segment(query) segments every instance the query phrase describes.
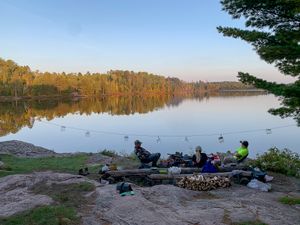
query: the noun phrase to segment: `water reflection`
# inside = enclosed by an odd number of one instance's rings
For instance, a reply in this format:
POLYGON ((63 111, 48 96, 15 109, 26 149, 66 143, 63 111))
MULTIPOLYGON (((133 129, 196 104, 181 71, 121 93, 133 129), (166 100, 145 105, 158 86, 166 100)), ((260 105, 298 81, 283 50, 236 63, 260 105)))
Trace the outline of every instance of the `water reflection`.
POLYGON ((120 152, 132 153, 133 149, 133 143, 135 139, 140 139, 143 143, 144 147, 152 152, 160 152, 163 156, 176 151, 188 153, 194 151, 195 146, 200 145, 207 153, 221 151, 234 150, 239 144, 239 140, 248 140, 250 144, 250 157, 265 151, 270 147, 287 148, 298 152, 300 130, 292 118, 281 119, 268 113, 268 109, 279 105, 277 98, 272 95, 257 95, 257 93, 225 93, 221 94, 194 96, 163 96, 133 97, 109 97, 101 99, 58 99, 0 103, 1 136, 0 141, 13 140, 20 140, 60 152, 69 152, 82 151, 93 152, 105 149, 110 149, 120 152), (270 134, 266 129, 283 126, 291 124, 296 126, 279 129, 272 129, 270 134), (239 132, 241 131, 262 129, 257 132, 239 132), (222 144, 218 139, 222 133, 223 140, 222 144))
POLYGON ((54 99, 34 100, 23 101, 3 102, 0 103, 0 136, 4 136, 10 133, 16 133, 24 127, 32 128, 35 120, 45 119, 49 121, 55 118, 63 117, 69 114, 91 115, 93 113, 101 114, 102 113, 107 113, 111 115, 129 115, 137 113, 143 114, 168 107, 177 107, 182 103, 184 99, 196 99, 199 101, 207 100, 211 97, 220 96, 224 97, 243 96, 252 96, 262 94, 257 92, 225 92, 221 93, 206 94, 195 96, 170 96, 166 95, 144 96, 114 96, 99 98, 62 99, 58 98, 54 99))

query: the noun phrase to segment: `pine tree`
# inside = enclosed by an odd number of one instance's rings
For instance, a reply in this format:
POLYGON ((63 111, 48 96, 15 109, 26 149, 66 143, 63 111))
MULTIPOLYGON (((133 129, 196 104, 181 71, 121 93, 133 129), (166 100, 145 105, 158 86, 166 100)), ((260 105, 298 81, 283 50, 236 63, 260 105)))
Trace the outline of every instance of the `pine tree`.
POLYGON ((231 15, 233 19, 239 19, 243 16, 246 20, 245 25, 248 29, 242 29, 227 27, 217 27, 218 31, 224 35, 235 38, 239 38, 249 43, 253 46, 260 58, 268 63, 273 64, 285 75, 293 76, 297 79, 294 83, 286 84, 282 84, 261 79, 247 73, 239 72, 238 77, 241 82, 252 85, 258 88, 264 89, 273 94, 282 98, 282 107, 275 109, 270 109, 269 112, 275 115, 279 115, 283 118, 288 117, 293 117, 300 127, 300 36, 300 0, 222 0, 221 2, 224 11, 231 15))

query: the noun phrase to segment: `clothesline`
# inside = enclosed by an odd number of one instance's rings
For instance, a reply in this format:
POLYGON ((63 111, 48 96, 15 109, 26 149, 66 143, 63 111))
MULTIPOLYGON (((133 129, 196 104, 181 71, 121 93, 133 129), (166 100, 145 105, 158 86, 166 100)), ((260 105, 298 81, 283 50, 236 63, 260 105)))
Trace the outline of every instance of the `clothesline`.
POLYGON ((251 129, 247 130, 232 131, 220 132, 209 133, 187 134, 174 135, 170 134, 155 134, 131 133, 119 132, 107 131, 91 129, 86 129, 78 127, 68 126, 52 122, 38 120, 38 122, 54 126, 60 127, 61 131, 65 131, 67 129, 73 130, 84 131, 86 136, 90 136, 91 133, 96 133, 109 135, 124 136, 125 140, 129 138, 129 136, 140 137, 152 137, 157 138, 158 141, 161 138, 184 138, 186 142, 189 139, 187 138, 198 137, 218 136, 220 141, 222 141, 224 135, 240 134, 244 133, 265 132, 267 133, 265 134, 271 134, 273 129, 274 130, 281 129, 290 127, 294 127, 298 126, 295 124, 291 124, 287 125, 270 127, 266 128, 251 129))

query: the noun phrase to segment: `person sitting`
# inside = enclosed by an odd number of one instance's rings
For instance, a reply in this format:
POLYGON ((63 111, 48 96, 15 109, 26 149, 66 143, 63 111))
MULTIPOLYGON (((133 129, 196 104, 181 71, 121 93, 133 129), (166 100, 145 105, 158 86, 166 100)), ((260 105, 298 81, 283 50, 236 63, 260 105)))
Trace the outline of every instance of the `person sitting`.
POLYGON ((206 162, 208 158, 206 154, 204 153, 202 153, 202 148, 199 146, 197 146, 195 150, 195 154, 193 155, 192 159, 194 166, 199 167, 197 168, 203 167, 206 162))
POLYGON ((231 153, 229 150, 226 154, 226 155, 223 160, 223 165, 236 164, 238 164, 244 161, 247 157, 249 153, 248 146, 249 145, 248 141, 240 141, 241 145, 234 153, 231 153))
POLYGON ((240 141, 241 145, 241 147, 237 149, 234 155, 235 160, 236 158, 237 163, 240 163, 244 161, 247 157, 249 153, 248 146, 249 145, 248 141, 240 141))
POLYGON ((141 163, 141 167, 140 165, 139 169, 145 168, 149 168, 148 163, 152 162, 152 167, 157 167, 157 162, 159 159, 161 155, 160 153, 156 153, 152 154, 148 151, 142 147, 141 146, 142 142, 138 140, 137 139, 134 143, 135 145, 134 152, 137 156, 139 159, 141 163))

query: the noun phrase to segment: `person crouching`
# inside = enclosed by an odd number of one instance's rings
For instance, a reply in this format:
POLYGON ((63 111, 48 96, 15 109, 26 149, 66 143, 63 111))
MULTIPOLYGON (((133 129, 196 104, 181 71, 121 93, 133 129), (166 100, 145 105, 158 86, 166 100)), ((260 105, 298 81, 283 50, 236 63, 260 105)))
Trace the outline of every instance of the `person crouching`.
POLYGON ((137 156, 139 159, 141 163, 141 167, 140 165, 139 169, 147 168, 151 167, 147 164, 151 162, 152 162, 152 167, 157 167, 157 162, 159 159, 161 155, 160 153, 156 153, 152 154, 148 151, 142 147, 141 146, 142 142, 138 140, 137 139, 134 143, 135 145, 134 152, 137 156))

